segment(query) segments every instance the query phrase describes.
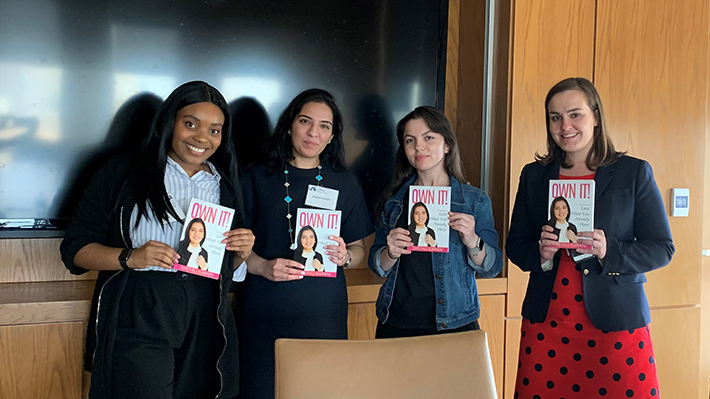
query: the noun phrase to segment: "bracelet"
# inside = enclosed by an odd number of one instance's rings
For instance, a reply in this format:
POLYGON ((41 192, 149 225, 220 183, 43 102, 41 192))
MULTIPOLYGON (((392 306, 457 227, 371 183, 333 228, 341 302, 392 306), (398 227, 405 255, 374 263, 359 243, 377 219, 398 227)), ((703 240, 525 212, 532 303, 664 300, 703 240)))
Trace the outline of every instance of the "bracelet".
POLYGON ((392 256, 388 246, 386 248, 387 255, 391 260, 395 260, 395 261, 399 258, 396 258, 392 256))

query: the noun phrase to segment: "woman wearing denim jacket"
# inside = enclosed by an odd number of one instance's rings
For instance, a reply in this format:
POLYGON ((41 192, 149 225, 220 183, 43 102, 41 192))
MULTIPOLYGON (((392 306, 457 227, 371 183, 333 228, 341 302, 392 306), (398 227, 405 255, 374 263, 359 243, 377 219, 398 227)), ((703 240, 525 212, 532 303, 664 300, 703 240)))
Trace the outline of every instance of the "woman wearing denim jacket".
POLYGON ((369 266, 376 274, 388 278, 380 290, 376 307, 378 322, 376 338, 429 335, 478 329, 480 309, 475 279, 476 272, 485 277, 495 277, 502 270, 502 253, 498 246, 498 235, 495 231, 490 200, 484 192, 465 183, 457 143, 449 122, 439 110, 431 107, 418 107, 397 124, 398 149, 396 159, 395 176, 380 200, 381 218, 376 229, 376 238, 369 255, 369 266), (411 184, 423 186, 451 186, 451 211, 449 215, 449 226, 457 233, 451 232, 448 253, 412 252, 405 248, 414 245, 407 229, 408 218, 404 208, 408 203, 409 188, 411 184))

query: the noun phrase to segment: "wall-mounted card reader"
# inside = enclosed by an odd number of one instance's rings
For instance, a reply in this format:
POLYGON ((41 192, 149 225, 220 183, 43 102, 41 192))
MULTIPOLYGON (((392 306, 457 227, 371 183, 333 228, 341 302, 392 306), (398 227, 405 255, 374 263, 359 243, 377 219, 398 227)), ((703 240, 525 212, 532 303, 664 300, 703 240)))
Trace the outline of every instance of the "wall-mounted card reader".
POLYGON ((676 217, 687 217, 689 212, 689 188, 672 188, 671 209, 671 216, 676 217))

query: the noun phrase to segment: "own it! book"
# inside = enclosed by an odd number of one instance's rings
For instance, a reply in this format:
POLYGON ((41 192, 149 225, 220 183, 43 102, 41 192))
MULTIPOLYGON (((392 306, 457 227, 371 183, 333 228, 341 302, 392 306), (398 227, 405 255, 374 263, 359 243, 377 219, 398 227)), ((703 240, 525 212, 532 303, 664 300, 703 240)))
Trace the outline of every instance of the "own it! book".
POLYGON ((304 265, 305 276, 318 277, 328 277, 335 278, 337 274, 337 265, 331 261, 325 253, 324 245, 337 245, 335 241, 330 240, 328 236, 340 236, 341 218, 341 211, 298 208, 296 222, 294 260, 304 265))
POLYGON ((451 187, 417 186, 412 185, 409 190, 408 223, 408 228, 413 245, 406 248, 406 250, 428 252, 449 252, 449 219, 451 187))
POLYGON ((234 213, 234 209, 192 198, 187 211, 185 221, 177 251, 180 256, 177 263, 173 265, 173 269, 214 279, 219 279, 224 253, 227 245, 223 243, 224 233, 230 230, 234 213))
MULTIPOLYGON (((562 179, 558 180, 550 180, 548 201, 549 209, 549 219, 547 224, 553 228, 553 233, 558 236, 558 242, 552 246, 569 249, 591 249, 592 245, 584 243, 587 239, 578 239, 579 232, 592 232, 594 228, 594 210, 595 184, 594 180, 583 180, 562 179)), ((580 254, 579 256, 586 257, 580 254)))

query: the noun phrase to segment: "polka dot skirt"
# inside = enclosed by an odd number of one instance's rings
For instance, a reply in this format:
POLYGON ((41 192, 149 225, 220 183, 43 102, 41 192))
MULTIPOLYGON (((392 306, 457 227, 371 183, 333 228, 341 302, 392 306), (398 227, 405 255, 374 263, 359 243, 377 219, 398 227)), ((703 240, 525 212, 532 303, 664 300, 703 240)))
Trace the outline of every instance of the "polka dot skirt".
POLYGON ((541 323, 534 323, 524 318, 522 325, 518 369, 514 398, 525 399, 568 398, 660 398, 658 385, 656 366, 648 327, 626 331, 604 332, 593 326, 585 309, 582 285, 582 276, 579 265, 575 265, 565 250, 562 254, 546 320, 541 323))

